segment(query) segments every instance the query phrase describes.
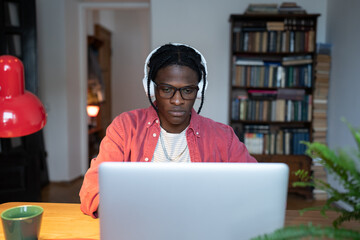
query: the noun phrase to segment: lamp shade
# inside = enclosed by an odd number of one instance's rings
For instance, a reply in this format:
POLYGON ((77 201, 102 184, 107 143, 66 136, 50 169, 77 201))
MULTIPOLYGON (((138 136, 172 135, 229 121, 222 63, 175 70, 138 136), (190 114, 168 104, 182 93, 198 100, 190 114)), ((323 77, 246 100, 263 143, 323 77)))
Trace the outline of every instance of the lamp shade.
POLYGON ((24 89, 24 70, 22 62, 16 57, 8 55, 0 56, 0 138, 7 138, 24 136, 41 130, 46 125, 46 114, 45 109, 42 103, 35 95, 24 89))
POLYGON ((87 108, 87 113, 89 117, 96 117, 98 115, 100 108, 99 106, 95 105, 88 105, 87 108))

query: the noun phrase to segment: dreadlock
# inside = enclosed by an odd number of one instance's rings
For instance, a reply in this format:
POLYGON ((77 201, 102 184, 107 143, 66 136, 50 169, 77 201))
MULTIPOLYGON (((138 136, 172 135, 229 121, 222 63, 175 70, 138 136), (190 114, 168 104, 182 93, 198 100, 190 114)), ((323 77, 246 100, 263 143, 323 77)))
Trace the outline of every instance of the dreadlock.
POLYGON ((201 102, 199 108, 197 112, 199 114, 202 108, 204 100, 204 95, 206 83, 206 73, 204 65, 202 64, 201 57, 195 50, 190 47, 183 45, 178 45, 166 44, 159 48, 151 57, 148 64, 149 71, 147 81, 148 99, 153 107, 157 112, 157 108, 152 101, 150 94, 150 85, 151 81, 155 79, 157 72, 161 69, 171 65, 178 65, 185 66, 190 68, 196 72, 198 77, 199 83, 203 77, 203 83, 201 95, 201 102))

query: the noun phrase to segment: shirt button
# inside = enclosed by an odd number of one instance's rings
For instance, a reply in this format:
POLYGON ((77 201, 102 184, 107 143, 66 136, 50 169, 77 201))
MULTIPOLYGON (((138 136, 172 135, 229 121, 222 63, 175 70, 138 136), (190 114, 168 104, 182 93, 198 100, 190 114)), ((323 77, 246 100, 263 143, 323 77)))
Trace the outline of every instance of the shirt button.
POLYGON ((199 135, 199 132, 196 132, 196 135, 199 135))
POLYGON ((158 135, 155 133, 153 133, 153 137, 156 137, 158 135))
POLYGON ((152 122, 148 122, 148 125, 152 124, 150 123, 152 122))
POLYGON ((149 158, 146 157, 145 160, 146 162, 149 161, 149 158))
POLYGON ((159 123, 159 120, 156 120, 156 123, 159 123))

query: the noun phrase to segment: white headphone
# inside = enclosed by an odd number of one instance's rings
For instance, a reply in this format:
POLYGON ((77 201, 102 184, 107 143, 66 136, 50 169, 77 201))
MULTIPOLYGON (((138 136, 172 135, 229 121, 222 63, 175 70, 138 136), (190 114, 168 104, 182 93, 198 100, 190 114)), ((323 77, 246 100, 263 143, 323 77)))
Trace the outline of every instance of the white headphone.
MULTIPOLYGON (((143 85, 147 96, 148 94, 147 82, 148 80, 148 73, 149 69, 148 68, 148 64, 152 55, 158 50, 161 46, 152 51, 148 56, 145 61, 144 72, 143 85)), ((201 62, 205 69, 205 73, 207 77, 208 74, 206 61, 202 54, 196 49, 188 45, 179 43, 171 43, 171 45, 180 46, 186 46, 193 49, 194 50, 201 56, 201 62)), ((201 99, 202 92, 203 90, 203 86, 204 76, 202 76, 201 80, 198 85, 199 89, 197 96, 198 99, 201 99)), ((154 89, 155 89, 154 83, 152 80, 150 83, 150 94, 151 98, 155 98, 155 93, 154 89)), ((208 85, 208 81, 206 81, 205 86, 205 92, 206 90, 208 85)))

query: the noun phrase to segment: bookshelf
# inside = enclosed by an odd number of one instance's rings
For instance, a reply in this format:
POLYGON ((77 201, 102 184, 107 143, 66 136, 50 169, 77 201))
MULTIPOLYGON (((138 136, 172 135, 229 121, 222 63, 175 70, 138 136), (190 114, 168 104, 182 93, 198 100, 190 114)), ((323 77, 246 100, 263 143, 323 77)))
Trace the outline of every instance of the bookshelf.
POLYGON ((230 57, 230 73, 229 114, 230 124, 240 139, 247 147, 250 153, 260 162, 284 162, 290 166, 289 192, 301 194, 308 198, 312 198, 312 189, 293 188, 291 183, 298 180, 292 173, 299 169, 311 170, 312 160, 304 154, 306 147, 299 141, 311 141, 313 136, 313 101, 315 82, 316 44, 316 31, 318 14, 244 14, 230 16, 231 30, 230 57))

